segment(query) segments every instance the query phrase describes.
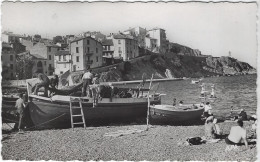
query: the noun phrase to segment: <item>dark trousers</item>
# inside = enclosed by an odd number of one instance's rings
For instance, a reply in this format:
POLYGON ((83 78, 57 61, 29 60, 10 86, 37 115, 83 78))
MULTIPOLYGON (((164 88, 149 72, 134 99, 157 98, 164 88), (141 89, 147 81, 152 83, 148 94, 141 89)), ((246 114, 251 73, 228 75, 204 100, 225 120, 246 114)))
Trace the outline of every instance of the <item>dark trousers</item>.
MULTIPOLYGON (((83 79, 83 83, 82 92, 82 96, 87 96, 86 91, 88 90, 89 91, 89 86, 91 83, 91 79, 83 79)), ((91 95, 91 94, 92 93, 88 94, 91 95)), ((88 93, 89 93, 90 92, 88 92, 88 93)), ((90 95, 90 97, 91 97, 91 96, 90 95)))
POLYGON ((48 96, 49 82, 47 81, 42 81, 44 82, 37 83, 35 86, 34 94, 37 95, 38 94, 38 90, 42 87, 44 87, 44 96, 47 97, 48 96))
POLYGON ((23 121, 24 115, 24 110, 18 110, 19 120, 18 129, 21 129, 21 126, 23 121))

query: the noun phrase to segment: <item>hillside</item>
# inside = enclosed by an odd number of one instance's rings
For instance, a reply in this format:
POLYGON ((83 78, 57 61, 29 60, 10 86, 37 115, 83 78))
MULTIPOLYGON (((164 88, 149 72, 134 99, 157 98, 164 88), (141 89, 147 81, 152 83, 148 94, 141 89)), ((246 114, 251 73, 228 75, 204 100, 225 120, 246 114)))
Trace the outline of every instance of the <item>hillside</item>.
POLYGON ((218 76, 227 75, 234 75, 255 74, 257 70, 248 64, 249 63, 242 62, 234 58, 224 56, 220 57, 205 56, 200 54, 199 50, 194 50, 190 48, 181 45, 175 44, 176 45, 171 52, 164 55, 160 54, 153 54, 134 59, 117 65, 109 70, 101 72, 101 81, 112 81, 133 80, 137 80, 142 79, 142 75, 145 74, 146 78, 150 78, 153 73, 155 78, 169 78, 196 77, 218 76))

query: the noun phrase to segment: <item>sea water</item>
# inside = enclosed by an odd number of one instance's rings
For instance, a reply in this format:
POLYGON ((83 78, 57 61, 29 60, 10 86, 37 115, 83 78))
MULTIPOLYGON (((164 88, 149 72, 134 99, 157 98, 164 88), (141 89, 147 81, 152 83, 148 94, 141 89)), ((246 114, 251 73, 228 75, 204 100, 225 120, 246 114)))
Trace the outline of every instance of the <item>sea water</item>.
MULTIPOLYGON (((227 117, 230 114, 231 106, 235 109, 239 110, 244 108, 248 115, 256 114, 257 105, 256 86, 257 75, 242 75, 240 76, 231 76, 211 77, 203 78, 199 84, 191 84, 191 80, 199 80, 197 79, 191 79, 176 81, 172 81, 160 82, 158 88, 158 82, 154 82, 152 85, 153 88, 151 92, 155 91, 157 92, 167 94, 164 96, 162 96, 162 104, 173 104, 173 98, 177 98, 177 103, 182 100, 186 104, 195 103, 199 103, 204 100, 200 99, 201 86, 200 86, 203 82, 206 86, 206 91, 208 91, 208 96, 210 96, 212 83, 215 87, 215 94, 217 98, 214 100, 208 100, 211 104, 213 109, 212 111, 214 115, 219 116, 223 116, 227 117)), ((148 87, 149 83, 146 83, 145 87, 148 87)))

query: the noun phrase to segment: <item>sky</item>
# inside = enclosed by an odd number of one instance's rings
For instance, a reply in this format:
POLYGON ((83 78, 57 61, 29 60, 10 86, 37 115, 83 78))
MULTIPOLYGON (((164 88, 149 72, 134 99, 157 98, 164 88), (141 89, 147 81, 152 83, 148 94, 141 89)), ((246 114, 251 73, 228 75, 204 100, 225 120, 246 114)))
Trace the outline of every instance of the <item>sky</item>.
POLYGON ((139 26, 148 29, 157 27, 165 29, 167 38, 171 42, 178 43, 195 49, 199 49, 204 55, 223 56, 228 56, 230 51, 232 57, 248 63, 256 68, 257 43, 256 36, 256 19, 257 7, 256 3, 230 3, 226 2, 218 3, 209 3, 191 2, 187 3, 167 2, 132 3, 120 2, 115 3, 107 2, 97 2, 93 3, 83 2, 69 2, 65 3, 53 2, 15 2, 2 2, 2 31, 11 31, 17 34, 30 34, 28 35, 40 34, 44 37, 52 38, 57 35, 79 34, 88 31, 99 31, 105 34, 114 33, 127 30, 131 27, 135 27, 139 26))

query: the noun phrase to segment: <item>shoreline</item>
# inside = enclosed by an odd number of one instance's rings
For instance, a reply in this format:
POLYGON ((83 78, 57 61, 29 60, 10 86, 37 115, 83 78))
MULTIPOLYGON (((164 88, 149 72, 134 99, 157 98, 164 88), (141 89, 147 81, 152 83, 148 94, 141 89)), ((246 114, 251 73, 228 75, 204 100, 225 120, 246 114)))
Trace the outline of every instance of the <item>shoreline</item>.
MULTIPOLYGON (((204 125, 183 126, 163 125, 150 125, 149 131, 142 131, 146 129, 146 125, 142 124, 133 123, 129 125, 112 124, 107 126, 92 127, 92 126, 86 128, 64 129, 43 130, 25 131, 22 135, 16 132, 9 134, 3 134, 2 145, 2 154, 3 160, 56 160, 60 161, 75 160, 133 160, 137 161, 144 160, 152 161, 165 160, 198 160, 202 161, 215 160, 213 161, 220 160, 256 161, 256 154, 257 156, 256 145, 251 144, 249 148, 245 150, 245 146, 242 146, 237 150, 225 152, 226 144, 223 139, 216 143, 209 143, 198 145, 187 146, 178 144, 185 141, 188 137, 202 137, 204 134, 204 125), (143 130, 138 133, 124 135, 116 137, 110 137, 104 136, 105 134, 125 130, 132 130, 130 129, 143 130)), ((225 135, 229 133, 231 126, 236 124, 233 122, 224 122, 219 124, 225 135)), ((249 128, 249 122, 245 122, 245 128, 249 128)))

